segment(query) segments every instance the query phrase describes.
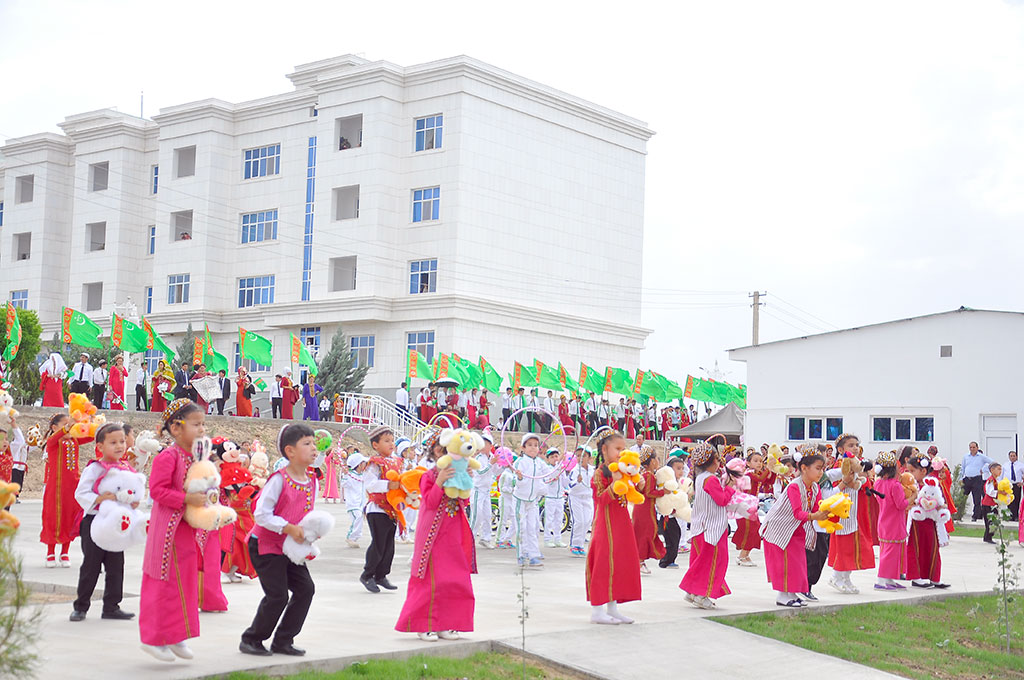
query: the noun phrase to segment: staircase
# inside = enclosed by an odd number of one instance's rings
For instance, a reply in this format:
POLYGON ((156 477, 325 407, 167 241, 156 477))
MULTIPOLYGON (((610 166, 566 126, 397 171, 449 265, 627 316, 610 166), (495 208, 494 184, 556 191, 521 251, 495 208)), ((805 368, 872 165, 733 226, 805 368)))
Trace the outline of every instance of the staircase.
POLYGON ((418 431, 422 437, 425 424, 413 414, 403 412, 393 403, 379 396, 359 393, 339 393, 344 402, 343 423, 360 425, 369 430, 382 425, 389 427, 396 433, 396 438, 402 436, 415 440, 418 431))

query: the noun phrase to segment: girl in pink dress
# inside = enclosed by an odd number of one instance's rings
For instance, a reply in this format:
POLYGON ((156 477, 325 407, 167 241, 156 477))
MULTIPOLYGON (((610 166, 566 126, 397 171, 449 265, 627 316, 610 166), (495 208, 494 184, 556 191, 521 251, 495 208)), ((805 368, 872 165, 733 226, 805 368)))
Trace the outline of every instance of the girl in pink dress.
POLYGON ((339 477, 343 460, 337 448, 332 447, 327 453, 325 457, 325 470, 324 474, 322 496, 325 501, 329 503, 336 503, 340 502, 341 495, 339 487, 339 477))
POLYGON ((695 491, 690 530, 691 543, 689 567, 681 582, 679 587, 687 593, 685 600, 702 609, 714 609, 716 599, 731 593, 725 579, 728 563, 728 518, 726 508, 732 496, 732 490, 723 488, 716 473, 720 465, 717 448, 708 442, 700 442, 692 451, 690 460, 696 474, 695 491))
MULTIPOLYGON (((459 639, 459 632, 473 631, 475 599, 470 574, 477 573, 474 538, 465 512, 468 501, 446 497, 441 486, 456 474, 453 466, 439 470, 435 467, 421 477, 420 488, 422 495, 415 534, 415 545, 406 599, 395 627, 398 632, 416 632, 420 639, 428 641, 459 639)), ((446 452, 436 441, 431 448, 438 458, 446 452)))
POLYGON ((150 493, 153 503, 144 557, 139 620, 142 649, 158 660, 172 662, 177 658, 191 659, 194 655, 185 640, 199 635, 198 599, 199 592, 196 530, 183 520, 185 504, 203 507, 206 497, 203 493, 184 493, 184 482, 187 471, 194 459, 192 452, 193 442, 205 434, 204 411, 189 399, 179 399, 172 402, 164 412, 162 432, 170 434, 175 443, 153 458, 149 481, 150 493))
POLYGON ((908 499, 898 476, 898 462, 895 452, 880 452, 875 463, 882 468, 873 488, 885 497, 879 499, 878 536, 880 547, 877 581, 874 588, 881 591, 904 590, 905 586, 896 582, 906 578, 907 566, 907 509, 915 498, 908 499))

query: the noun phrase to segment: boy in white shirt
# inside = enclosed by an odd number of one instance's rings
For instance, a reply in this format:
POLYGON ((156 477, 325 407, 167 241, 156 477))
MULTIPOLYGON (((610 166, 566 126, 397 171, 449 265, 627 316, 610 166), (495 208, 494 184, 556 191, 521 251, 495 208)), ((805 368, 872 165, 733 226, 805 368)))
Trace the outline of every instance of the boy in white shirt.
POLYGON ((512 495, 516 498, 518 564, 522 567, 528 566, 538 568, 543 566, 543 556, 539 549, 538 541, 539 527, 539 512, 538 503, 546 489, 545 479, 552 471, 545 461, 539 458, 540 448, 540 437, 533 433, 527 433, 522 440, 522 453, 513 466, 517 479, 512 495))
POLYGON ((547 488, 545 492, 544 525, 545 543, 546 547, 567 547, 561 539, 565 506, 564 501, 569 482, 567 475, 560 465, 561 456, 557 448, 551 448, 546 453, 547 462, 555 475, 547 479, 547 488))
POLYGON ((471 501, 471 514, 470 523, 474 536, 480 545, 487 549, 494 549, 492 522, 491 488, 498 470, 493 450, 493 436, 489 433, 485 432, 482 437, 486 446, 474 456, 481 465, 473 477, 473 489, 471 501))
POLYGON ((357 451, 348 454, 347 462, 348 472, 342 479, 342 487, 346 510, 351 522, 346 538, 347 545, 351 548, 359 548, 360 546, 358 542, 362 535, 363 523, 363 506, 365 502, 365 495, 363 483, 363 473, 367 466, 367 458, 357 451))
POLYGON ((593 493, 591 482, 595 469, 592 463, 593 454, 590 449, 579 448, 575 451, 579 461, 577 468, 568 473, 569 481, 568 497, 571 520, 570 544, 570 554, 574 557, 586 557, 586 552, 584 545, 587 539, 587 535, 593 523, 594 513, 593 493))
POLYGON ((498 478, 498 485, 500 493, 500 507, 499 534, 496 547, 502 549, 510 549, 516 547, 511 541, 517 526, 516 514, 516 501, 513 492, 516 481, 516 475, 512 468, 504 468, 498 478))

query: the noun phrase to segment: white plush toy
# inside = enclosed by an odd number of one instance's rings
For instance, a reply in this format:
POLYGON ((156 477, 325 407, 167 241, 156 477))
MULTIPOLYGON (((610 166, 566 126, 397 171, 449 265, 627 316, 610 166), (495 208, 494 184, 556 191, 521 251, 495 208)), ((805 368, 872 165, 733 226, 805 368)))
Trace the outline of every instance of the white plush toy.
MULTIPOLYGON (((670 516, 674 514, 676 517, 688 522, 691 516, 691 507, 685 487, 681 487, 675 478, 674 470, 668 465, 659 469, 655 474, 657 488, 669 491, 664 495, 657 498, 655 503, 658 513, 664 516, 670 516)), ((690 484, 689 478, 683 478, 683 485, 690 484)))
POLYGON ((135 459, 135 463, 133 467, 138 470, 144 468, 152 456, 159 452, 161 449, 160 441, 152 431, 146 430, 139 433, 136 437, 134 449, 135 459))
POLYGON ((908 513, 908 532, 911 527, 911 523, 916 520, 930 519, 935 521, 939 545, 944 547, 949 544, 949 537, 945 525, 947 521, 951 518, 951 514, 946 504, 944 496, 936 478, 932 477, 925 477, 921 484, 917 499, 908 513))
POLYGON ((133 545, 144 543, 146 539, 146 530, 149 518, 146 514, 132 507, 133 503, 141 502, 146 488, 146 478, 144 474, 115 467, 110 469, 100 480, 96 490, 99 495, 108 492, 115 494, 116 500, 106 500, 99 505, 90 530, 91 539, 101 549, 112 552, 122 552, 133 545))
POLYGON ((221 476, 216 466, 210 459, 212 451, 212 444, 210 438, 204 437, 194 441, 193 453, 197 460, 191 464, 186 474, 185 493, 202 493, 207 497, 204 506, 196 506, 186 503, 184 515, 185 521, 194 528, 213 532, 237 520, 236 510, 219 504, 221 476))
POLYGON ((302 565, 307 561, 315 559, 321 552, 315 541, 323 537, 333 529, 335 521, 332 515, 324 511, 312 510, 297 525, 303 529, 304 535, 304 540, 301 544, 290 536, 286 536, 282 549, 283 553, 295 564, 302 565))
POLYGON ((14 398, 5 390, 0 388, 0 420, 6 421, 12 416, 16 418, 21 414, 14 408, 14 398))

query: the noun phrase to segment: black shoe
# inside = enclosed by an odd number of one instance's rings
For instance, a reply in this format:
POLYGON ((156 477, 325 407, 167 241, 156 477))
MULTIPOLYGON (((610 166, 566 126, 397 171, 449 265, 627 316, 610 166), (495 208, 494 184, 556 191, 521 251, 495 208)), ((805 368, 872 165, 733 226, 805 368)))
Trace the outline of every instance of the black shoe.
POLYGON ((983 542, 991 544, 995 544, 995 541, 991 538, 985 538, 984 537, 983 542))
POLYGON ((119 608, 119 609, 109 612, 104 611, 101 615, 101 619, 122 620, 130 620, 136 617, 134 613, 127 612, 119 608))
POLYGON ((945 589, 950 587, 950 584, 948 584, 937 582, 931 582, 931 587, 937 589, 945 589))
POLYGON ((86 611, 74 610, 68 619, 72 622, 79 622, 85 620, 86 616, 86 611))
POLYGON ((379 586, 388 590, 397 590, 397 586, 393 585, 386 577, 379 579, 375 579, 375 583, 379 586))
POLYGON ((282 654, 292 656, 302 656, 306 654, 305 650, 294 646, 293 644, 281 645, 272 644, 271 648, 271 652, 275 654, 282 654))
POLYGON ((374 593, 379 593, 380 589, 375 581, 372 577, 363 577, 361 576, 359 580, 369 592, 374 593))
POLYGON ((804 598, 810 601, 818 601, 818 599, 811 591, 807 591, 807 592, 801 594, 804 598))
POLYGON ((918 588, 927 589, 933 587, 933 586, 930 582, 926 583, 920 583, 914 582, 912 581, 911 585, 918 588))
POLYGON ((251 643, 244 640, 239 643, 239 651, 244 654, 259 656, 268 656, 272 655, 272 652, 264 647, 261 643, 251 643))

